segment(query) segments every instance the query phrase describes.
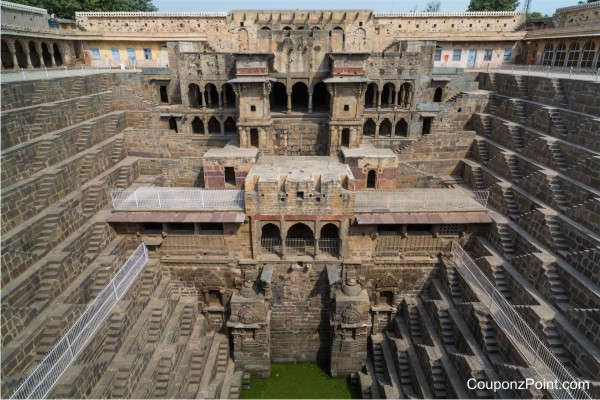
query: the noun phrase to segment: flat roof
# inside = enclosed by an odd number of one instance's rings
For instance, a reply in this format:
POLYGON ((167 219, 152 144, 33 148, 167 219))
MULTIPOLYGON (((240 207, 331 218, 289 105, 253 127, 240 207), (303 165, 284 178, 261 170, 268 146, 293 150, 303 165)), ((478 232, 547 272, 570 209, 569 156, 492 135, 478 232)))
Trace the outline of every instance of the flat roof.
POLYGON ((366 158, 364 157, 373 158, 397 158, 395 153, 391 149, 387 148, 377 148, 369 144, 363 144, 359 147, 353 148, 342 147, 341 149, 342 153, 345 158, 366 158))
POLYGON ((236 145, 231 144, 227 144, 223 147, 219 148, 209 148, 203 156, 203 158, 256 158, 258 153, 258 149, 254 147, 246 148, 242 148, 236 145))
POLYGON ((286 177, 286 181, 295 182, 308 181, 320 177, 322 182, 340 182, 343 176, 348 176, 350 179, 353 176, 348 166, 340 162, 337 158, 320 156, 262 156, 251 169, 247 177, 248 181, 252 181, 252 177, 257 177, 259 182, 279 182, 280 177, 286 177))

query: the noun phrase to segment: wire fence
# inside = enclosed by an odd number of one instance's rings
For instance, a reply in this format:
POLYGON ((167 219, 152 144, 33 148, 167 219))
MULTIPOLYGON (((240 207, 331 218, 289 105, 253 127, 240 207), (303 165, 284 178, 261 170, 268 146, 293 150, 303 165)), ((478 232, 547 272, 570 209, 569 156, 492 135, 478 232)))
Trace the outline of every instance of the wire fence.
POLYGON ((131 190, 112 190, 110 193, 112 201, 112 207, 116 210, 202 210, 206 209, 213 210, 244 210, 244 190, 208 190, 197 188, 144 187, 131 190))
POLYGON ((45 398, 50 391, 70 365, 75 361, 77 357, 83 350, 116 304, 127 291, 141 270, 146 264, 148 260, 148 253, 145 244, 141 243, 108 284, 89 305, 85 311, 67 332, 50 350, 41 362, 10 397, 12 399, 45 398))
POLYGON ((558 75, 558 77, 577 78, 583 78, 591 80, 600 80, 600 68, 591 67, 587 68, 575 66, 562 66, 540 65, 524 65, 506 64, 508 65, 489 66, 472 69, 477 71, 496 72, 500 73, 507 72, 515 73, 524 75, 539 76, 545 76, 550 77, 558 75))
POLYGON ((478 266, 457 242, 452 242, 452 249, 453 258, 457 269, 466 282, 473 284, 479 289, 480 301, 487 305, 489 313, 537 375, 540 381, 553 382, 558 382, 558 385, 549 385, 548 390, 554 398, 565 399, 592 399, 590 395, 584 388, 586 383, 574 377, 546 346, 515 309, 488 279, 478 266))
POLYGON ((386 191, 360 191, 356 192, 355 203, 355 211, 360 212, 371 212, 377 209, 402 212, 417 211, 438 211, 442 210, 461 211, 477 210, 486 209, 489 196, 489 191, 476 191, 472 192, 458 189, 406 189, 408 190, 386 191))

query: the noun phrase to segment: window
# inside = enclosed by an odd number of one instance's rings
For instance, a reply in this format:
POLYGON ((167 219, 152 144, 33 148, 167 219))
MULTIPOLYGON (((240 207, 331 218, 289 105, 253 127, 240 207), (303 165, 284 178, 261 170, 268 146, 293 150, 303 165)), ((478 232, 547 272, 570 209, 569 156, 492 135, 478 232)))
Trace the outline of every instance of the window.
POLYGON ((458 235, 459 233, 459 225, 457 224, 443 224, 439 226, 439 234, 442 235, 458 235))
POLYGON ((486 61, 491 61, 492 59, 492 53, 493 55, 492 49, 485 49, 484 52, 484 56, 483 60, 486 61))
POLYGON ((168 232, 173 234, 184 235, 189 235, 194 234, 194 224, 192 223, 171 223, 169 224, 168 225, 168 232))
POLYGON ((453 51, 453 55, 452 60, 455 61, 459 61, 461 60, 462 50, 460 49, 454 49, 453 51))
POLYGON ((144 48, 143 51, 144 55, 144 59, 147 60, 152 60, 152 49, 150 48, 144 48))
POLYGON ((584 68, 591 68, 593 64, 593 60, 595 55, 595 46, 593 42, 589 41, 584 46, 583 50, 583 54, 581 62, 581 67, 584 68))
POLYGON ((344 106, 344 111, 349 111, 349 106, 350 105, 346 104, 344 106))
POLYGON ((132 63, 136 61, 136 57, 135 50, 134 48, 127 48, 126 50, 129 62, 132 63))
POLYGON ((120 61, 120 53, 118 48, 113 48, 111 49, 112 55, 112 60, 115 61, 120 61))
POLYGON ((393 300, 394 296, 392 292, 388 291, 381 291, 379 295, 379 299, 378 304, 383 305, 393 306, 393 300))
POLYGON ((167 86, 163 85, 161 85, 160 88, 160 94, 161 102, 164 103, 168 103, 168 97, 167 86))
POLYGON ((217 290, 209 290, 208 297, 208 302, 209 306, 220 306, 222 305, 221 298, 221 293, 217 290))
POLYGON ((367 177, 367 184, 366 182, 367 188, 376 188, 376 181, 377 177, 376 172, 375 170, 369 170, 367 177))
POLYGON ((234 167, 225 167, 225 182, 232 185, 235 185, 236 183, 235 171, 234 167))
POLYGON ((580 52, 580 48, 578 43, 573 43, 570 48, 569 51, 567 63, 567 67, 577 66, 579 63, 580 52))
POLYGON ((512 48, 505 48, 504 53, 504 61, 507 62, 511 61, 512 59, 512 48))
POLYGON ((302 191, 298 191, 296 194, 297 199, 304 199, 304 192, 302 191))
POLYGON ((434 57, 434 61, 441 61, 442 49, 436 48, 435 50, 434 57))
POLYGON ((251 128, 250 133, 250 145, 253 147, 259 147, 259 137, 258 130, 255 128, 251 128))
POLYGON ((566 46, 564 43, 560 43, 557 47, 554 62, 554 66, 558 66, 562 67, 564 65, 566 54, 566 46))
POLYGON ((163 226, 162 223, 143 223, 141 227, 141 229, 142 233, 151 234, 161 234, 163 230, 163 226))
POLYGON ((545 66, 551 66, 552 64, 553 52, 553 48, 552 44, 547 44, 544 49, 542 57, 542 65, 545 66))
POLYGON ((431 234, 432 225, 428 224, 410 224, 412 225, 407 225, 407 234, 410 235, 427 235, 431 234))
POLYGON ((100 53, 99 48, 93 48, 91 49, 92 59, 95 60, 100 60, 100 53))
POLYGON ((223 234, 223 223, 202 223, 198 224, 200 234, 206 234, 204 235, 215 234, 223 234))
POLYGON ((433 118, 434 117, 424 117, 423 120, 423 126, 422 135, 427 135, 431 133, 431 126, 433 118))
POLYGON ((256 111, 256 107, 255 105, 251 105, 250 107, 250 111, 254 112, 256 111))

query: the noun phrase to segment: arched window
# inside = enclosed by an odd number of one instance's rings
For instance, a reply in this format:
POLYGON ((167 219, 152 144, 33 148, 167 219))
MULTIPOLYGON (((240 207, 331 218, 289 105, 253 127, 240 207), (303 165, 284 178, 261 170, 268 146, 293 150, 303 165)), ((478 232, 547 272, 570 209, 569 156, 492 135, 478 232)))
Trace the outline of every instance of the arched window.
POLYGON ((270 95, 270 107, 271 111, 285 111, 287 107, 287 93, 286 88, 284 84, 280 82, 275 82, 272 87, 270 95))
POLYGON ((297 223, 290 227, 286 236, 286 248, 291 252, 298 254, 309 254, 314 251, 314 236, 313 232, 306 224, 302 223, 297 223))
POLYGON ((53 43, 54 57, 56 66, 61 66, 63 62, 61 53, 60 52, 58 45, 55 43, 53 43))
POLYGON ((198 134, 203 134, 205 133, 204 128, 204 124, 202 120, 198 117, 195 117, 192 121, 192 129, 193 133, 198 134))
POLYGON ((366 184, 367 188, 372 188, 372 189, 376 188, 376 186, 377 174, 375 170, 369 170, 368 173, 367 178, 367 182, 366 184))
POLYGON ((392 127, 392 125, 389 119, 386 118, 381 122, 379 132, 379 136, 387 137, 391 137, 392 127))
POLYGON ((52 64, 52 57, 49 51, 47 44, 44 41, 41 46, 42 48, 42 57, 46 66, 51 66, 52 64))
POLYGON ((214 117, 211 117, 208 123, 208 133, 213 134, 220 134, 221 132, 220 122, 213 116, 214 117))
POLYGON ((341 144, 341 146, 348 147, 349 147, 350 143, 350 129, 346 128, 345 127, 342 131, 341 144))
POLYGON ((265 26, 260 29, 263 31, 270 31, 271 29, 269 27, 265 26))
POLYGON ((27 68, 28 64, 27 63, 27 59, 26 54, 24 50, 20 41, 15 41, 15 51, 17 59, 18 65, 21 68, 27 68))
POLYGON ((387 83, 383 86, 381 103, 382 107, 384 107, 388 108, 393 106, 395 98, 395 86, 391 83, 387 83))
POLYGON ((28 45, 29 49, 30 56, 31 62, 33 67, 37 68, 41 66, 40 60, 40 56, 37 51, 35 43, 31 40, 28 45))
POLYGON ((325 84, 326 83, 320 82, 314 86, 313 91, 312 101, 313 103, 312 108, 314 112, 328 112, 330 109, 330 96, 325 84))
POLYGON ((410 106, 412 89, 410 83, 406 82, 406 83, 402 84, 400 88, 398 99, 398 105, 403 106, 401 107, 407 108, 410 106))
POLYGON ((281 249, 281 235, 279 227, 272 223, 268 223, 262 227, 261 234, 261 246, 266 252, 273 253, 280 253, 281 249))
POLYGON ((229 118, 228 116, 224 123, 224 130, 225 134, 234 134, 237 132, 235 120, 230 116, 229 118))
POLYGON ((442 100, 443 90, 441 87, 437 87, 435 91, 433 101, 436 102, 441 102, 442 100))
POLYGON ((292 87, 292 110, 297 111, 306 112, 308 109, 308 87, 302 82, 296 82, 292 87))
POLYGON ((367 89, 365 93, 365 108, 372 108, 376 107, 377 103, 378 89, 377 85, 373 82, 367 86, 367 89))
POLYGON ((561 43, 557 46, 554 61, 554 66, 564 66, 565 59, 566 55, 566 45, 563 43, 561 43))
POLYGON ((2 66, 7 69, 14 68, 13 60, 7 44, 3 39, 1 42, 1 50, 0 55, 1 53, 2 66))
POLYGON ((235 108, 236 104, 236 97, 235 93, 231 84, 227 83, 223 86, 224 98, 224 107, 227 108, 235 108))
POLYGON ((579 62, 580 54, 580 47, 578 43, 574 43, 570 46, 567 63, 567 67, 578 66, 579 62))
POLYGON ((326 223, 321 229, 320 234, 319 245, 319 249, 321 252, 329 254, 335 257, 339 255, 340 240, 339 235, 339 231, 337 226, 331 223, 326 223))
POLYGON ((375 134, 376 129, 376 125, 374 121, 370 118, 365 121, 365 122, 363 126, 363 136, 374 136, 375 134))
POLYGON ((408 126, 406 121, 402 118, 396 123, 395 130, 395 136, 407 137, 408 135, 408 126))
POLYGON ((551 66, 554 53, 553 52, 553 45, 549 43, 547 43, 544 49, 542 57, 542 62, 540 63, 544 66, 551 66))
POLYGON ((593 65, 593 61, 596 53, 595 48, 595 44, 591 41, 587 41, 589 42, 586 42, 583 48, 583 52, 582 56, 581 65, 582 68, 591 68, 593 65))
POLYGON ((219 103, 219 96, 215 85, 211 83, 205 85, 205 103, 207 107, 212 108, 217 108, 219 103))
POLYGON ((198 84, 192 83, 188 85, 188 98, 190 107, 195 108, 200 108, 202 104, 202 98, 198 84))

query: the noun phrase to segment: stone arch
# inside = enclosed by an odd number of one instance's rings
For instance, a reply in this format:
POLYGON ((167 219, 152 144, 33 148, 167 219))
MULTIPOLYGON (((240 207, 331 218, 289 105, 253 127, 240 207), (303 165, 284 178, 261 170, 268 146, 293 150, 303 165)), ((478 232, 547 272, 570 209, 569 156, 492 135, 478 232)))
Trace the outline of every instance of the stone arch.
POLYGON ((391 137, 392 128, 392 124, 388 118, 385 118, 380 124, 379 132, 379 136, 390 137, 391 137))
POLYGON ((584 68, 591 68, 593 65, 593 61, 595 57, 596 52, 595 45, 593 41, 588 41, 583 45, 583 50, 581 62, 581 67, 584 68))
POLYGON ((301 222, 298 222, 289 228, 286 233, 286 240, 295 239, 301 239, 309 241, 312 240, 314 241, 314 233, 312 229, 306 224, 301 222))
POLYGON ((406 82, 401 85, 398 98, 398 104, 407 109, 410 105, 412 92, 412 86, 410 83, 406 82))
POLYGON ((554 48, 552 44, 551 43, 547 43, 543 51, 541 62, 541 65, 545 66, 549 66, 553 64, 552 63, 554 52, 553 53, 554 48))
POLYGON ((17 40, 16 42, 15 40, 15 52, 19 68, 27 68, 28 66, 26 53, 25 52, 21 42, 17 40))
POLYGON ((330 96, 328 91, 324 82, 320 81, 313 88, 312 103, 312 107, 313 111, 317 111, 330 112, 330 96))
POLYGON ((396 123, 395 130, 395 136, 407 137, 408 135, 408 125, 404 118, 402 118, 396 123))
POLYGON ((433 98, 433 102, 442 102, 443 90, 441 87, 437 87, 435 90, 433 98))
POLYGON ((378 88, 377 84, 375 82, 371 82, 367 87, 367 89, 365 93, 365 108, 373 108, 377 106, 378 88))
POLYGON ((242 28, 238 30, 238 35, 237 39, 238 43, 238 49, 241 51, 247 51, 249 48, 249 37, 248 32, 246 29, 242 28))
POLYGON ((308 88, 306 84, 302 82, 296 82, 292 87, 292 99, 291 97, 292 104, 292 111, 308 111, 308 103, 309 99, 308 88))
POLYGON ((1 54, 2 67, 8 69, 14 68, 15 67, 13 61, 8 45, 5 40, 1 40, 1 50, 0 54, 1 54))
POLYGON ((205 132, 204 128, 204 124, 202 120, 197 116, 192 120, 192 132, 196 134, 204 134, 205 132))
POLYGON ((217 108, 219 103, 219 95, 215 85, 213 83, 209 83, 205 85, 205 93, 204 91, 205 99, 205 103, 206 107, 211 108, 217 108))
POLYGON ((225 83, 222 88, 223 92, 223 97, 224 97, 223 101, 225 109, 226 108, 235 108, 236 104, 236 95, 232 85, 229 83, 225 83))
POLYGON ((357 50, 361 51, 362 50, 366 50, 367 46, 367 38, 366 31, 361 27, 360 27, 356 30, 355 37, 355 41, 357 49, 357 50))
POLYGON ((382 107, 388 107, 388 108, 393 106, 395 98, 395 87, 393 83, 389 82, 383 86, 382 92, 381 103, 382 107))
POLYGON ((221 132, 221 127, 220 123, 217 119, 217 118, 213 116, 209 119, 208 126, 208 133, 213 134, 220 134, 221 132))
POLYGON ((60 66, 63 64, 63 60, 62 55, 58 46, 57 43, 53 43, 53 50, 55 62, 56 66, 60 66))
POLYGON ((224 125, 224 130, 225 134, 235 134, 237 130, 235 120, 230 116, 225 120, 224 125))
POLYGON ((263 225, 261 229, 261 238, 260 240, 261 244, 261 248, 271 253, 275 253, 280 251, 281 241, 281 233, 280 229, 276 224, 272 223, 268 223, 263 225))
POLYGON ((335 26, 331 32, 330 33, 332 37, 331 38, 331 46, 333 51, 341 51, 344 49, 345 45, 345 34, 343 28, 339 26, 335 26))
POLYGON ((188 85, 188 94, 189 106, 193 108, 200 108, 202 105, 202 97, 199 86, 194 83, 192 83, 188 85))
POLYGON ((331 223, 327 223, 321 227, 320 232, 319 245, 319 249, 323 252, 337 257, 339 253, 340 242, 339 229, 335 224, 331 223))
POLYGON ((46 66, 51 66, 52 64, 52 56, 50 53, 48 46, 45 42, 42 42, 41 46, 42 50, 42 57, 46 66))
POLYGON ((368 188, 375 189, 377 186, 377 174, 376 170, 372 169, 368 171, 367 178, 366 187, 368 188))
POLYGON ((565 62, 566 54, 566 45, 564 42, 560 42, 562 43, 559 43, 556 49, 556 51, 554 59, 554 66, 563 66, 565 62))
POLYGON ((31 63, 34 68, 39 68, 41 65, 40 56, 37 51, 36 44, 32 41, 28 42, 28 46, 30 57, 31 63))
POLYGON ((573 42, 569 48, 569 49, 566 67, 576 67, 579 65, 580 55, 580 46, 578 42, 573 42))
POLYGON ((271 31, 271 30, 268 26, 264 26, 260 29, 263 31, 271 31))
POLYGON ((376 125, 372 118, 368 118, 363 125, 363 136, 374 136, 375 134, 376 129, 376 125))
POLYGON ((270 94, 270 107, 271 111, 285 111, 287 107, 287 94, 286 87, 283 83, 279 82, 275 82, 272 86, 270 94))

